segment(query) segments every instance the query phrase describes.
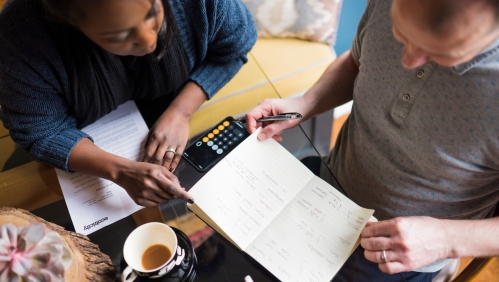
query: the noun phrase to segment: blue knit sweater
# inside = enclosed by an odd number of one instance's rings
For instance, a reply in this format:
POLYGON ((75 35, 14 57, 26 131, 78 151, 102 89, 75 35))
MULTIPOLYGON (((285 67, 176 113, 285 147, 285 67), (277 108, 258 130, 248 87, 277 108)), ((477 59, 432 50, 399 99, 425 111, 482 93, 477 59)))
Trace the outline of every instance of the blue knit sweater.
MULTIPOLYGON (((141 70, 133 75, 122 57, 104 51, 76 30, 65 28, 50 19, 39 0, 10 0, 5 4, 0 16, 0 117, 14 141, 28 151, 33 159, 45 162, 63 170, 68 170, 68 161, 72 148, 83 138, 92 138, 79 130, 130 99, 151 98, 168 94, 164 92, 174 86, 160 79, 152 83, 140 81, 150 79, 149 73, 156 73, 164 77, 175 73, 176 64, 164 59, 151 63, 153 54, 136 58, 141 70)), ((251 15, 240 0, 168 0, 177 23, 180 40, 178 44, 185 54, 171 54, 171 61, 180 56, 188 61, 188 74, 184 79, 196 82, 210 98, 234 76, 247 59, 246 55, 256 41, 257 35, 251 15)))

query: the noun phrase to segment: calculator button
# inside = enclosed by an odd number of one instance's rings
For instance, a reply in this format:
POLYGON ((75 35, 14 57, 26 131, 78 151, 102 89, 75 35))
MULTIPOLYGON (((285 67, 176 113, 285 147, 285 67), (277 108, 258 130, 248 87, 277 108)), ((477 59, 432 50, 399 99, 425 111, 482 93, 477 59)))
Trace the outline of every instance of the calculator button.
POLYGON ((235 142, 236 142, 240 139, 237 137, 235 137, 231 139, 235 142))
POLYGON ((221 146, 225 143, 221 141, 220 141, 216 143, 218 144, 217 145, 221 146))
POLYGON ((228 146, 227 145, 223 145, 222 148, 222 149, 227 150, 228 148, 228 146))
POLYGON ((222 154, 223 152, 223 150, 222 149, 218 149, 216 152, 218 153, 216 154, 222 154))
POLYGON ((220 139, 218 137, 214 137, 212 140, 215 142, 216 142, 220 139))
POLYGON ((243 133, 237 129, 234 129, 233 132, 234 132, 236 136, 241 137, 243 136, 243 133))
POLYGON ((227 142, 229 139, 230 138, 224 137, 222 140, 225 142, 227 142))
POLYGON ((214 145, 211 147, 213 150, 217 150, 219 148, 218 145, 214 145))
POLYGON ((229 131, 230 130, 234 129, 234 124, 233 126, 232 124, 228 126, 229 131))
POLYGON ((209 146, 211 146, 215 143, 213 141, 209 141, 207 144, 209 146))
POLYGON ((218 136, 219 138, 223 138, 225 135, 222 133, 221 132, 218 136))
POLYGON ((208 142, 209 140, 209 138, 207 137, 203 137, 202 141, 204 142, 208 142))
POLYGON ((219 125, 218 128, 220 130, 224 130, 225 128, 225 126, 221 125, 219 125))
POLYGON ((226 128, 223 132, 224 134, 228 134, 230 131, 227 129, 226 128))
POLYGON ((199 141, 197 142, 196 143, 197 148, 198 147, 202 145, 202 143, 203 142, 199 141))
POLYGON ((218 129, 214 129, 213 132, 214 134, 218 134, 220 131, 218 129))
POLYGON ((232 141, 229 141, 226 143, 230 146, 234 144, 232 141))
POLYGON ((210 139, 214 137, 214 134, 212 133, 210 133, 207 135, 210 139))
POLYGON ((224 121, 223 124, 225 126, 229 126, 230 124, 230 122, 228 121, 224 121))
POLYGON ((234 134, 233 133, 229 133, 227 136, 230 138, 234 136, 234 134))

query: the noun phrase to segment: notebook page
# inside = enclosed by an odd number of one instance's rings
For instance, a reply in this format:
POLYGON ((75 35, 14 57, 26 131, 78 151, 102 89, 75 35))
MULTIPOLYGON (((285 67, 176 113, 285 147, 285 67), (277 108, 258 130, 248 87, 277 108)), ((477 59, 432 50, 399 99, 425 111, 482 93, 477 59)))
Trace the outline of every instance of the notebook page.
POLYGON ((257 140, 257 135, 261 130, 257 130, 231 152, 197 182, 188 192, 195 198, 195 205, 211 218, 240 248, 244 249, 306 184, 314 176, 312 172, 276 141, 272 139, 261 141, 257 140))
POLYGON ((365 209, 357 205, 320 178, 314 177, 250 245, 245 251, 263 265, 278 278, 283 281, 330 281, 348 258, 360 235, 362 229, 373 214, 374 210, 365 209))

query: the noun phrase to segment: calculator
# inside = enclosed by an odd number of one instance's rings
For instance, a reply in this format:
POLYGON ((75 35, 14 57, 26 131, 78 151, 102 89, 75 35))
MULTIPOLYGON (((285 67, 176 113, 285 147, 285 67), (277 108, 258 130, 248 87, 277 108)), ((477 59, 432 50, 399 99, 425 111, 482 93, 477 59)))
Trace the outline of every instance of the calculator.
POLYGON ((199 171, 204 172, 208 170, 212 167, 234 148, 250 135, 246 129, 245 123, 235 122, 233 117, 229 116, 220 122, 209 131, 208 131, 193 143, 187 147, 182 156, 199 171))

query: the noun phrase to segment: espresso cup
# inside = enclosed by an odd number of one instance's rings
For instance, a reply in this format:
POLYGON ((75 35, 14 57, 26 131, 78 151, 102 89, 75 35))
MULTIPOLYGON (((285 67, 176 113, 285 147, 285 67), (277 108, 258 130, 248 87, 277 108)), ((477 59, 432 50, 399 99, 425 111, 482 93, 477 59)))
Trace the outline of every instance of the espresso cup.
POLYGON ((164 223, 152 222, 137 227, 127 238, 124 245, 123 252, 124 259, 128 265, 122 273, 121 278, 121 282, 127 282, 135 280, 138 276, 152 278, 157 278, 165 275, 172 270, 175 266, 180 264, 184 258, 185 252, 178 244, 177 237, 173 229, 164 223))

